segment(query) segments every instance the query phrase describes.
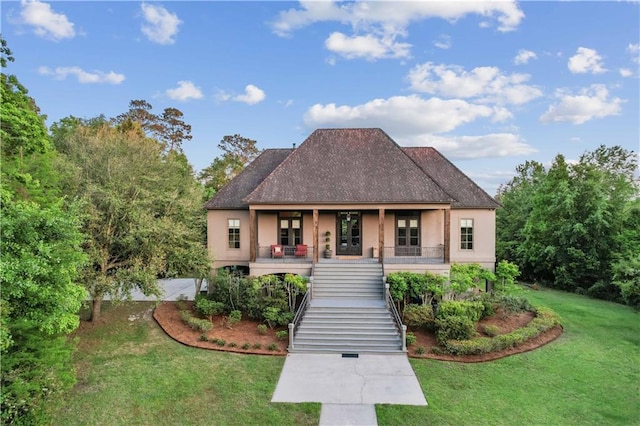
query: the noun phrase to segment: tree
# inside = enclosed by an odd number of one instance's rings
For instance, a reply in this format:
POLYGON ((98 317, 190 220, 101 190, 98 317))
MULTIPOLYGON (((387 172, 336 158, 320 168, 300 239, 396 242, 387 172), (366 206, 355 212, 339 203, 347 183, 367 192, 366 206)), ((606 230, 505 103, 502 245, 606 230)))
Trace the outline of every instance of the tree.
POLYGON ((132 123, 137 123, 145 134, 150 137, 153 137, 165 144, 165 150, 182 152, 182 141, 192 140, 191 130, 191 126, 183 121, 183 114, 180 110, 170 107, 164 109, 162 115, 157 115, 151 112, 153 107, 145 100, 132 100, 129 104, 129 110, 125 113, 119 115, 110 121, 125 130, 130 128, 132 123))
POLYGON ((209 199, 238 174, 252 161, 261 153, 257 147, 255 141, 236 134, 232 136, 228 135, 223 137, 217 147, 223 152, 222 156, 215 158, 211 165, 201 171, 199 178, 203 183, 205 188, 206 198, 209 199))
POLYGON ((159 140, 165 144, 169 151, 175 150, 181 152, 182 148, 181 145, 183 141, 192 139, 191 132, 191 125, 187 124, 182 120, 183 114, 181 111, 175 108, 165 108, 160 119, 160 123, 157 134, 159 140))
POLYGON ((567 164, 562 155, 558 155, 547 171, 539 164, 529 162, 518 168, 518 175, 508 184, 500 189, 498 196, 504 207, 497 212, 497 248, 499 258, 511 260, 519 266, 525 279, 539 280, 548 285, 609 300, 621 300, 620 290, 612 279, 616 262, 629 262, 629 253, 637 254, 640 250, 640 220, 635 221, 632 206, 639 197, 638 184, 634 174, 637 167, 637 154, 617 146, 610 147, 600 146, 596 150, 584 153, 576 164, 567 164))
MULTIPOLYGON (((42 423, 38 413, 50 397, 72 385, 75 376, 69 363, 73 346, 64 335, 74 330, 79 324, 78 312, 85 295, 83 287, 76 284, 77 273, 86 258, 79 247, 85 236, 81 233, 76 205, 67 206, 61 197, 57 170, 54 163, 57 159, 35 100, 28 96, 28 90, 12 75, 7 75, 3 72, 0 77, 0 89, 2 93, 0 139, 2 154, 0 201, 0 333, 1 402, 0 422, 4 424, 22 423, 29 424, 42 423)), ((0 38, 2 49, 2 68, 14 60, 5 40, 0 38)))
POLYGON ((92 300, 92 320, 99 318, 103 297, 109 295, 116 299, 129 297, 133 289, 137 288, 147 295, 160 295, 157 277, 166 277, 205 269, 209 264, 205 248, 201 241, 198 223, 201 219, 201 189, 193 177, 191 168, 183 154, 172 152, 165 153, 161 143, 144 135, 136 128, 114 127, 106 123, 96 128, 80 126, 67 138, 65 156, 79 170, 78 175, 68 183, 69 189, 84 203, 85 225, 88 237, 83 247, 89 258, 88 267, 83 270, 83 279, 92 300))

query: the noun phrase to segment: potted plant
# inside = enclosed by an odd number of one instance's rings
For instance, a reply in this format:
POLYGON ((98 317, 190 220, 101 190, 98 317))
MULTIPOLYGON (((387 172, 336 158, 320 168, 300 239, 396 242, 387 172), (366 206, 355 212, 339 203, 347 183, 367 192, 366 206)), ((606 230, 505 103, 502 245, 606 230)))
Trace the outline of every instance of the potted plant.
POLYGON ((331 249, 330 240, 331 233, 330 231, 326 231, 325 236, 325 243, 324 257, 328 259, 332 257, 332 253, 331 249))

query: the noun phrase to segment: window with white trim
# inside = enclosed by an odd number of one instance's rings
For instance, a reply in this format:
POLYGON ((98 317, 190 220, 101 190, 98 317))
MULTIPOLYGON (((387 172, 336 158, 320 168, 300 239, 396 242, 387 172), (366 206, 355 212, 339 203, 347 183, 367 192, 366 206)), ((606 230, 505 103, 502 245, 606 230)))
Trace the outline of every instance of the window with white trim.
POLYGON ((240 219, 228 219, 228 247, 232 249, 240 249, 240 219))
POLYGON ((460 250, 473 250, 473 219, 460 219, 460 250))

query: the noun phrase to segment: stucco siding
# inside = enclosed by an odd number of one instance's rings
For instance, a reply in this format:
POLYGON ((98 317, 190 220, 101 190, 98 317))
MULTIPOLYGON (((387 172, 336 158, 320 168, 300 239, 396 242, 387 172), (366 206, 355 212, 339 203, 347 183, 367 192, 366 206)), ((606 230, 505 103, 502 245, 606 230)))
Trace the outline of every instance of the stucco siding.
POLYGON ((489 209, 451 209, 451 250, 450 250, 451 262, 459 262, 463 263, 474 262, 478 263, 493 270, 495 263, 495 210, 489 209), (462 219, 473 219, 473 249, 461 249, 461 234, 460 232, 462 219))
POLYGON ((249 211, 241 210, 209 210, 207 213, 207 245, 209 253, 214 258, 214 268, 239 264, 246 265, 250 256, 249 215, 249 211), (238 219, 240 222, 240 249, 229 248, 228 239, 228 219, 238 219))

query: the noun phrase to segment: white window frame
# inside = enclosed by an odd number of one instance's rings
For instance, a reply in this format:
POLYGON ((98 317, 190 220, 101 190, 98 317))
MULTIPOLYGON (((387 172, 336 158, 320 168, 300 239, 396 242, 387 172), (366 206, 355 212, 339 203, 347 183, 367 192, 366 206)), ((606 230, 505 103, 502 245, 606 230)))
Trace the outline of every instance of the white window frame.
POLYGON ((460 220, 460 240, 459 249, 463 251, 473 251, 475 242, 474 239, 474 219, 470 218, 464 218, 460 220))
POLYGON ((240 228, 240 219, 234 218, 229 218, 227 221, 228 228, 227 239, 227 248, 231 250, 240 250, 240 237, 241 233, 240 228))

